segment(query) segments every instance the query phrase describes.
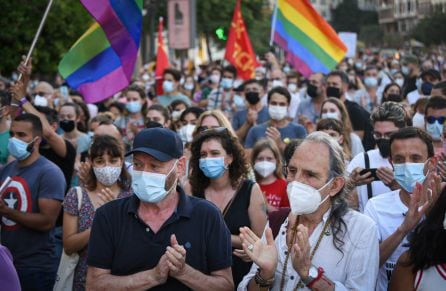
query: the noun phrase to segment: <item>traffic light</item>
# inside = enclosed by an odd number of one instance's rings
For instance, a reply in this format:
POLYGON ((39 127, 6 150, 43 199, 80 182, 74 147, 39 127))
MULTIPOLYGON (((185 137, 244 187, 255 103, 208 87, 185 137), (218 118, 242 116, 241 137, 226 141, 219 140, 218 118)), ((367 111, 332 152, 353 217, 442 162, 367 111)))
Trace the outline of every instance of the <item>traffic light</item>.
POLYGON ((215 31, 215 33, 218 39, 221 40, 225 40, 223 41, 227 40, 227 35, 225 29, 222 27, 218 27, 215 31))

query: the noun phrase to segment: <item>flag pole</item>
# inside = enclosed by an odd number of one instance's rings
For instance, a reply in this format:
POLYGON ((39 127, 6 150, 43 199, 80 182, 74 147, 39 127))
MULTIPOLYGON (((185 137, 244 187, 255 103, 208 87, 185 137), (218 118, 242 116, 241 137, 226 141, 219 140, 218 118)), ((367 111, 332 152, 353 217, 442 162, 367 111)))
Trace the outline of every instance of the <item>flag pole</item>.
POLYGON ((274 9, 273 13, 271 29, 270 44, 271 47, 273 44, 274 33, 275 29, 277 16, 278 0, 276 0, 274 5, 274 9))
MULTIPOLYGON (((51 7, 53 3, 53 0, 49 0, 49 2, 47 6, 39 26, 27 55, 25 61, 25 65, 27 64, 32 54, 38 39, 45 23, 51 7)), ((17 81, 20 81, 22 77, 22 74, 19 74, 17 81)))

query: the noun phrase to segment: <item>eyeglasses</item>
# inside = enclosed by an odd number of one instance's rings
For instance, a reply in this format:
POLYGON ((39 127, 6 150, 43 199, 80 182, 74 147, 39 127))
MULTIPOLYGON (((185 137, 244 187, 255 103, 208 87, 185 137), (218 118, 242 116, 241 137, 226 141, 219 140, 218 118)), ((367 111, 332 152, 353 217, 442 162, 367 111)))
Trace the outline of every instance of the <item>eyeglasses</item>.
POLYGON ((199 133, 206 131, 216 129, 214 130, 221 129, 227 129, 223 127, 219 127, 205 126, 199 126, 198 128, 198 132, 201 132, 199 133))
POLYGON ((40 92, 36 92, 35 95, 46 96, 44 95, 48 95, 51 93, 40 92))
POLYGON ((438 121, 439 124, 444 124, 445 120, 446 122, 446 117, 441 116, 441 117, 428 116, 427 115, 426 120, 429 124, 432 124, 436 122, 434 121, 438 121))
POLYGON ((394 133, 396 132, 391 132, 383 134, 382 134, 375 132, 373 134, 373 137, 375 140, 380 139, 390 139, 390 136, 394 133))

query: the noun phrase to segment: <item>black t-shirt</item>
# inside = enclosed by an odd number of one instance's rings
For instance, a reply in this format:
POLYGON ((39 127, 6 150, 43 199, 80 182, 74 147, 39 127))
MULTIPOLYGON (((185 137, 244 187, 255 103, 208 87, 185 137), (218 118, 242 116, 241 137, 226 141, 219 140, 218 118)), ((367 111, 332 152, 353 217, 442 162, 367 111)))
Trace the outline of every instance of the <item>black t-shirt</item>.
MULTIPOLYGON (((170 245, 170 236, 175 234, 179 244, 184 246, 187 252, 186 263, 197 270, 208 275, 212 272, 230 267, 232 262, 231 237, 220 212, 214 205, 206 200, 186 195, 179 186, 177 189, 180 199, 176 210, 155 234, 138 216, 138 209, 140 201, 136 195, 112 201, 97 209, 92 226, 88 250, 88 266, 110 270, 112 275, 123 276, 133 274, 154 268, 158 263, 161 257, 166 251, 166 247, 170 245)), ((151 290, 190 290, 187 286, 172 277, 168 277, 165 284, 157 286, 151 290)), ((177 195, 173 193, 169 195, 177 195)))
POLYGON ((71 179, 73 175, 74 167, 76 156, 76 150, 72 144, 68 141, 64 139, 66 146, 66 155, 63 157, 57 155, 51 147, 45 148, 47 147, 40 147, 39 151, 41 155, 45 157, 51 161, 59 167, 62 171, 64 175, 66 182, 67 188, 64 193, 66 193, 70 187, 71 183, 71 179))
POLYGON ((366 151, 375 148, 375 142, 373 136, 373 128, 371 124, 370 118, 370 114, 363 108, 359 104, 345 99, 344 103, 348 112, 352 125, 354 131, 364 131, 364 136, 362 140, 363 145, 366 151))

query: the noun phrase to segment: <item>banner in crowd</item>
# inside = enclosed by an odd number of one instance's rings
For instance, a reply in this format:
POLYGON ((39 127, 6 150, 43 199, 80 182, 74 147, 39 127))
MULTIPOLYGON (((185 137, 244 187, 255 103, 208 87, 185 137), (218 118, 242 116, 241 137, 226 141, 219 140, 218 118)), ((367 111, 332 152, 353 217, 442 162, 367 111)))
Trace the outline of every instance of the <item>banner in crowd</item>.
POLYGON ((251 43, 242 15, 240 5, 240 0, 237 0, 229 33, 226 48, 225 58, 233 65, 236 67, 238 76, 245 80, 253 78, 255 69, 259 65, 257 61, 256 56, 252 47, 251 43))
POLYGON ((327 74, 343 59, 346 53, 347 49, 334 30, 314 8, 309 0, 301 0, 297 1, 289 0, 278 0, 273 16, 272 31, 272 39, 277 44, 286 52, 286 57, 288 62, 305 77, 309 77, 312 73, 319 72, 327 74))
POLYGON ((137 57, 142 27, 142 10, 143 0, 116 1, 112 0, 80 0, 84 6, 97 22, 72 46, 59 64, 59 72, 72 88, 76 89, 83 94, 86 102, 91 103, 98 102, 107 98, 127 87, 131 81, 137 57))
POLYGON ((163 29, 163 18, 161 17, 159 21, 158 32, 157 54, 156 63, 155 79, 156 81, 156 92, 157 96, 161 96, 163 93, 162 82, 163 84, 163 73, 165 69, 169 67, 169 62, 167 53, 164 48, 163 29))

